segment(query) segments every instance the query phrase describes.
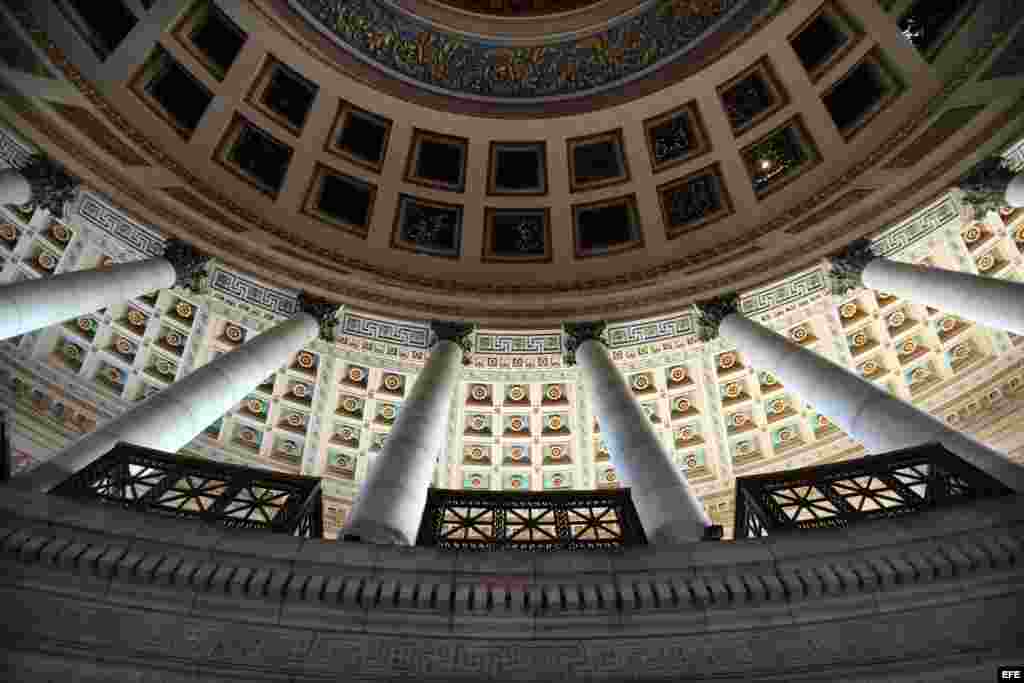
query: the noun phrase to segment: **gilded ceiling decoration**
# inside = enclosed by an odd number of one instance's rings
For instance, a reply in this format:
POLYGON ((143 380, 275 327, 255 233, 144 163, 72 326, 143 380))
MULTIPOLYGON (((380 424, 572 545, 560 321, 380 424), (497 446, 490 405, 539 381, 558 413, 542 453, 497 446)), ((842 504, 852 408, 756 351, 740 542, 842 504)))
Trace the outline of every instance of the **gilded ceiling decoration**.
POLYGON ((599 0, 440 0, 445 4, 470 12, 508 17, 536 16, 550 14, 563 13, 596 4, 599 0))
MULTIPOLYGON (((387 5, 369 0, 289 0, 291 5, 310 18, 362 59, 431 87, 451 93, 514 100, 588 94, 616 87, 641 75, 644 70, 679 59, 744 8, 756 10, 776 9, 785 3, 778 0, 656 0, 635 16, 611 22, 606 30, 581 40, 576 38, 531 46, 503 46, 496 41, 442 32, 387 5)), ((503 5, 520 5, 516 0, 503 0, 503 5)), ((468 0, 461 4, 479 4, 468 0)))

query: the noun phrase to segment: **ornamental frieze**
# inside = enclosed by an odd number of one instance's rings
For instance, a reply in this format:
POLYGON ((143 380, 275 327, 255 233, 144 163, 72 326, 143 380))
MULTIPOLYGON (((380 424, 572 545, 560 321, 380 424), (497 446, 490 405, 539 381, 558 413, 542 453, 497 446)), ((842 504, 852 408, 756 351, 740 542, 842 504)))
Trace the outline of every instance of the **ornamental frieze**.
POLYGON ((351 53, 391 73, 450 94, 471 95, 496 100, 540 99, 561 96, 590 94, 619 86, 644 74, 648 70, 680 58, 745 7, 757 11, 785 4, 774 0, 658 0, 646 3, 640 12, 611 22, 604 31, 581 39, 577 37, 530 46, 506 46, 496 40, 446 32, 431 27, 387 3, 370 0, 289 0, 290 5, 325 31, 351 53))

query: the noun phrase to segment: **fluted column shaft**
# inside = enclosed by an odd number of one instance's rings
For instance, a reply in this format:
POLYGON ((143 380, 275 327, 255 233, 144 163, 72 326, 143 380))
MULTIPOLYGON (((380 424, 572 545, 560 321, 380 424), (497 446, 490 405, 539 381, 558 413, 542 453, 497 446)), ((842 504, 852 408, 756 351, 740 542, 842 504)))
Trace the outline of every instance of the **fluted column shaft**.
POLYGON ((872 383, 738 313, 731 313, 722 320, 719 333, 733 342, 755 367, 770 370, 796 395, 812 405, 865 447, 868 453, 880 453, 935 442, 1017 491, 1024 491, 1024 467, 1011 462, 1003 455, 948 427, 940 421, 910 404, 890 395, 872 383))
POLYGON ((1007 188, 1005 196, 1005 200, 1008 205, 1015 208, 1019 208, 1024 207, 1024 173, 1018 173, 1011 181, 1007 188))
POLYGON ((371 466, 345 528, 344 537, 371 543, 405 545, 415 544, 435 465, 435 458, 448 426, 448 411, 460 374, 463 349, 454 341, 440 340, 434 347, 423 370, 418 376, 388 436, 383 449, 371 466))
POLYGON ((21 206, 30 202, 33 197, 31 185, 26 177, 16 169, 2 169, 0 173, 0 205, 12 205, 21 206))
POLYGON ((5 339, 91 313, 103 308, 155 291, 173 286, 176 281, 176 271, 172 264, 162 256, 149 259, 116 265, 108 269, 90 269, 65 273, 44 279, 26 281, 0 286, 0 339, 5 339))
POLYGON ((650 543, 683 543, 701 540, 712 523, 677 466, 658 437, 620 371, 614 364, 603 344, 592 339, 581 342, 575 352, 576 361, 584 375, 604 439, 608 445, 611 458, 620 476, 630 488, 633 501, 650 543))
POLYGON ((875 258, 866 265, 861 276, 864 286, 888 293, 953 314, 989 327, 1024 335, 1024 284, 932 267, 903 263, 884 258, 875 258))
POLYGON ((13 480, 13 484, 45 492, 108 452, 117 443, 122 441, 166 452, 177 452, 204 429, 234 407, 268 376, 286 364, 291 355, 319 336, 320 324, 315 317, 307 313, 299 313, 288 320, 260 334, 239 348, 221 356, 67 447, 35 470, 13 480))

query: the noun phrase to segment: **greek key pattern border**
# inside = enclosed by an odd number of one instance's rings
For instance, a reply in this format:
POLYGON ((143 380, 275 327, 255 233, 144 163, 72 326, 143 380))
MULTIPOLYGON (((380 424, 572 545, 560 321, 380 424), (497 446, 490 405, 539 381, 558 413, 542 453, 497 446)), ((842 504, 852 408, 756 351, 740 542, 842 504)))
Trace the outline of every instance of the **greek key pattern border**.
POLYGON ((0 126, 0 163, 6 166, 18 168, 26 164, 28 160, 35 152, 34 150, 11 133, 6 127, 0 126))
POLYGON ((476 337, 475 353, 501 355, 510 354, 557 354, 561 352, 561 336, 560 332, 546 333, 541 332, 525 334, 505 333, 478 333, 476 337))
POLYGON ((274 314, 287 317, 293 315, 297 310, 296 295, 266 285, 217 263, 211 269, 209 280, 210 289, 234 300, 240 301, 261 308, 274 314))
POLYGON ((146 256, 158 256, 163 253, 165 240, 158 231, 143 225, 131 218, 121 210, 117 209, 93 191, 83 190, 78 195, 72 206, 71 214, 79 217, 86 226, 94 228, 115 239, 124 247, 136 253, 146 256))
POLYGON ((341 330, 346 334, 352 335, 377 342, 396 344, 410 348, 426 350, 428 346, 430 329, 427 325, 405 322, 386 321, 354 313, 345 312, 341 330))
POLYGON ((947 194, 941 201, 895 226, 871 242, 878 256, 894 256, 938 231, 953 221, 960 219, 959 203, 953 195, 947 194))

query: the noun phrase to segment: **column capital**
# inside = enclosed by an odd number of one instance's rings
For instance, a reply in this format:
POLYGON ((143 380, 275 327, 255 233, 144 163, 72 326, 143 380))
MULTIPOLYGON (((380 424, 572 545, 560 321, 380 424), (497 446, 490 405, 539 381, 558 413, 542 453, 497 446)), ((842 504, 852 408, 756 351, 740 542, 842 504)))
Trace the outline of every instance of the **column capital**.
POLYGON ((32 190, 32 201, 41 208, 47 209, 52 215, 64 218, 64 204, 74 199, 80 182, 64 169, 61 165, 45 156, 37 154, 29 158, 28 162, 18 170, 26 179, 32 190))
POLYGON ((608 342, 604 335, 607 325, 605 321, 587 321, 585 322, 569 322, 563 323, 563 336, 565 352, 563 357, 566 365, 571 366, 576 364, 575 352, 584 341, 596 341, 607 347, 608 342))
POLYGON ((189 243, 182 240, 172 238, 165 242, 163 257, 173 266, 175 273, 175 286, 187 288, 194 292, 198 291, 202 288, 205 277, 205 270, 210 258, 189 243))
POLYGON ((696 310, 698 334, 701 341, 710 341, 718 337, 720 324, 725 317, 733 313, 740 313, 740 296, 736 293, 731 293, 693 304, 696 310))
POLYGON ((451 341, 461 347, 464 353, 463 364, 468 363, 468 356, 473 350, 472 336, 476 329, 476 324, 459 321, 430 320, 429 324, 431 335, 430 348, 442 341, 451 341))
POLYGON ((840 251, 829 258, 831 269, 829 275, 832 293, 838 296, 844 295, 851 289, 863 287, 861 276, 866 266, 878 256, 872 247, 870 240, 863 237, 852 242, 840 251))
POLYGON ((981 160, 956 180, 956 186, 964 193, 962 203, 974 209, 976 216, 982 216, 990 210, 997 210, 1006 205, 1006 191, 1015 174, 1006 164, 1006 160, 999 156, 990 156, 981 160))
POLYGON ((317 297, 305 291, 301 291, 297 297, 298 311, 313 316, 318 322, 320 326, 320 339, 328 342, 333 341, 337 322, 337 315, 341 307, 340 304, 336 304, 317 297))

